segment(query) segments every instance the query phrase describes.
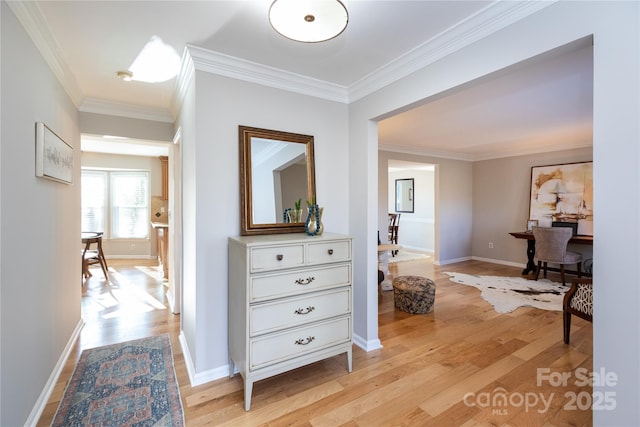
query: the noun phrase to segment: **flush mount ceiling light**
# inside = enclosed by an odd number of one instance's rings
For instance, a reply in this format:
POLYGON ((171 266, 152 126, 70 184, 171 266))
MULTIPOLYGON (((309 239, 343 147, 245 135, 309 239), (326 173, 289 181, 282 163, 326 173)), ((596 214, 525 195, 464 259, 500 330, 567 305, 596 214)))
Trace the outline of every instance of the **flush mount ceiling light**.
POLYGON ((326 41, 335 37, 342 33, 348 24, 348 11, 342 2, 338 0, 275 0, 272 4, 269 11, 269 19, 272 26, 278 33, 292 40, 309 43, 326 41))
POLYGON ((157 83, 166 81, 176 76, 180 67, 180 57, 170 45, 164 43, 161 38, 154 35, 148 43, 147 43, 129 68, 129 72, 131 72, 133 80, 151 83, 157 83))

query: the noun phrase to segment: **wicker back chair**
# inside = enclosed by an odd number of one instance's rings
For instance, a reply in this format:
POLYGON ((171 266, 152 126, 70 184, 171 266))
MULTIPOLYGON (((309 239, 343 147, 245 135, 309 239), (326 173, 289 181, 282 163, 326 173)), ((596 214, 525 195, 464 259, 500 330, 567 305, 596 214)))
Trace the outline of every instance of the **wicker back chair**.
POLYGON ((563 328, 564 342, 569 345, 570 337, 571 315, 575 315, 590 322, 593 322, 593 286, 591 278, 580 278, 572 280, 571 288, 565 294, 563 302, 563 328))

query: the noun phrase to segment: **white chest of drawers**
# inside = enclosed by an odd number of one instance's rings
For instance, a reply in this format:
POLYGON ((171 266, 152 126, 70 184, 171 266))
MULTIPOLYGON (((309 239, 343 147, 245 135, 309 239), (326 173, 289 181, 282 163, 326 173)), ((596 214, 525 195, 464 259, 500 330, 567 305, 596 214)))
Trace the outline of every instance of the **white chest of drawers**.
POLYGON ((230 377, 237 369, 243 377, 245 394, 245 411, 250 409, 253 382, 346 352, 348 372, 352 371, 352 242, 349 236, 326 233, 320 236, 309 236, 301 234, 229 237, 229 359, 230 377))

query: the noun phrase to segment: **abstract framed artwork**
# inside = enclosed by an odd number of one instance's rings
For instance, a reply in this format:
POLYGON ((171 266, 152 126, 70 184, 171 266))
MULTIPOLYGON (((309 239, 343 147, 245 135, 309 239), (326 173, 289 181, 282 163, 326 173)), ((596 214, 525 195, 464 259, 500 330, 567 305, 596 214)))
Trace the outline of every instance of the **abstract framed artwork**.
POLYGON ((573 163, 531 167, 530 210, 529 220, 537 220, 540 226, 552 226, 552 222, 560 222, 577 223, 577 234, 593 236, 593 162, 573 163))
POLYGON ((73 148, 64 141, 53 132, 43 123, 37 121, 36 126, 36 176, 64 183, 71 184, 73 175, 73 148))

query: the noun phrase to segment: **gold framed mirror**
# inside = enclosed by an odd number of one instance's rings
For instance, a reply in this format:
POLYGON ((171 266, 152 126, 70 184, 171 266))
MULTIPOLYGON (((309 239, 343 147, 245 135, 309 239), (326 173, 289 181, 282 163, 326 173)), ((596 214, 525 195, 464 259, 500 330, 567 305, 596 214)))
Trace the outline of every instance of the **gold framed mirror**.
POLYGON ((240 164, 240 197, 241 207, 240 211, 241 235, 249 235, 287 233, 304 233, 304 222, 306 218, 306 201, 315 199, 314 136, 244 126, 239 125, 240 164), (296 216, 292 211, 296 211, 296 202, 305 213, 296 216))

